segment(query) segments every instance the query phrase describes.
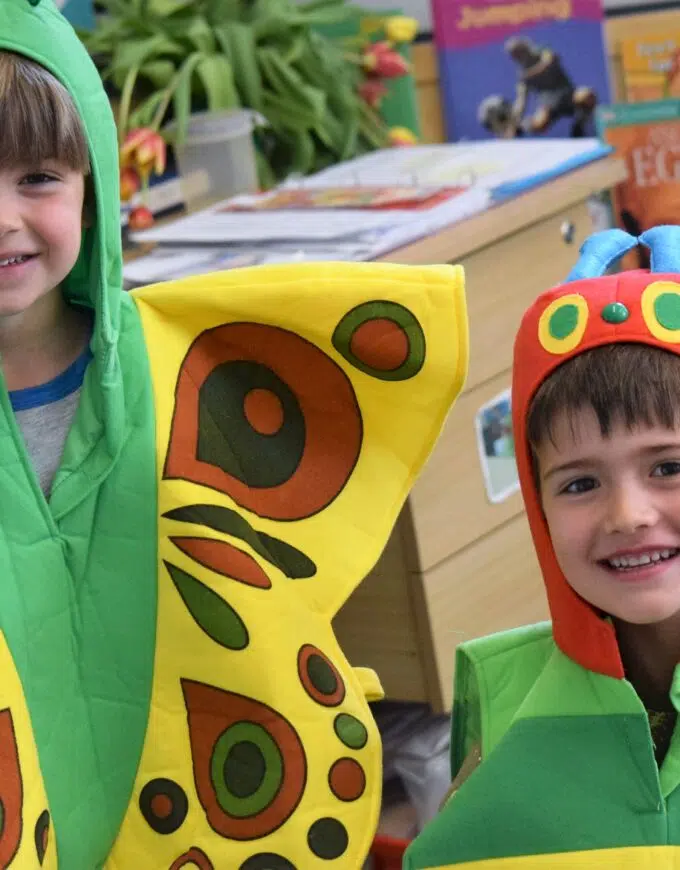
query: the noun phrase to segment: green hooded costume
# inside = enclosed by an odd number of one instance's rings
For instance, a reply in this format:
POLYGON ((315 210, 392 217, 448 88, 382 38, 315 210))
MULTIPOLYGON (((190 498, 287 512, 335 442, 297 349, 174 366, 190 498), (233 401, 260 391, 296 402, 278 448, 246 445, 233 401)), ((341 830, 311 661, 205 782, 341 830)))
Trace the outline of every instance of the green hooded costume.
MULTIPOLYGON (((515 344, 512 403, 518 470, 529 523, 546 587, 553 621, 470 641, 457 648, 452 738, 452 769, 456 777, 472 747, 481 745, 482 761, 407 851, 403 867, 408 870, 672 870, 680 866, 680 729, 676 723, 669 742, 654 721, 680 709, 680 666, 676 667, 669 693, 671 711, 648 712, 625 673, 612 620, 573 591, 558 564, 536 485, 527 427, 532 400, 541 383, 562 363, 591 349, 617 343, 645 344, 680 354, 680 227, 657 227, 637 239, 616 229, 592 236, 567 282, 542 294, 525 314, 515 344), (640 243, 651 249, 651 270, 606 274, 619 257, 640 243), (655 742, 667 749, 657 762, 655 742)), ((636 548, 656 550, 667 531, 653 522, 637 530, 636 548)), ((630 548, 632 535, 618 530, 611 535, 611 547, 630 548)), ((664 580, 672 584, 677 568, 668 567, 664 580)), ((669 556, 649 556, 650 562, 669 556)))

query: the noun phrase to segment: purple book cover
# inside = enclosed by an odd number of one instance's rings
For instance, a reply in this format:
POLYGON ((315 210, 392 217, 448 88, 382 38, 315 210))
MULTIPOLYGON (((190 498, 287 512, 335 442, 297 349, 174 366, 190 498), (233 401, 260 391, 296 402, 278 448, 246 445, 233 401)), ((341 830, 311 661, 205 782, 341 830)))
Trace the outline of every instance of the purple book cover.
POLYGON ((432 0, 435 40, 439 55, 440 85, 449 141, 546 135, 553 137, 596 136, 594 120, 595 106, 608 103, 610 95, 603 37, 601 0, 432 0))

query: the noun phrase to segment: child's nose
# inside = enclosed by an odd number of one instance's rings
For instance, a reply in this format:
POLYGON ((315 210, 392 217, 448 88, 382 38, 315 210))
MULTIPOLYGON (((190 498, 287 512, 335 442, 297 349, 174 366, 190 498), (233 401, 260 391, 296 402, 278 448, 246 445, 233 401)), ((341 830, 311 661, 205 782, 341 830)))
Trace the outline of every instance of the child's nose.
POLYGON ((15 232, 21 228, 21 219, 15 210, 4 206, 1 196, 0 199, 0 238, 10 233, 15 232))
POLYGON ((657 519, 657 511, 650 497, 642 488, 630 484, 619 486, 613 489, 607 504, 607 513, 605 523, 605 531, 610 534, 618 533, 623 534, 631 534, 643 528, 653 526, 657 519))
POLYGON ((17 207, 16 198, 13 193, 5 189, 4 185, 0 187, 0 237, 17 230, 21 228, 21 216, 17 207))

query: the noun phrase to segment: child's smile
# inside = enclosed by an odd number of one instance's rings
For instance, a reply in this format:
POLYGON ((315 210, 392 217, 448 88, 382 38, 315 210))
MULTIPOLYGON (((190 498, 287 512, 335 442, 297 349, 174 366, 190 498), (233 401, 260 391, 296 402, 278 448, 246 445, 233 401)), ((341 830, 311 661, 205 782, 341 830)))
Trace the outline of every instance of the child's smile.
POLYGON ((72 269, 80 251, 84 192, 84 180, 82 174, 54 161, 46 161, 42 166, 32 168, 20 167, 0 169, 0 317, 20 313, 30 308, 36 301, 57 288, 72 269))
POLYGON ((548 437, 538 450, 542 503, 557 561, 572 589, 601 611, 628 622, 644 624, 662 621, 680 610, 680 429, 641 425, 632 429, 615 422, 608 438, 603 436, 594 412, 587 408, 556 420, 553 442, 548 437))

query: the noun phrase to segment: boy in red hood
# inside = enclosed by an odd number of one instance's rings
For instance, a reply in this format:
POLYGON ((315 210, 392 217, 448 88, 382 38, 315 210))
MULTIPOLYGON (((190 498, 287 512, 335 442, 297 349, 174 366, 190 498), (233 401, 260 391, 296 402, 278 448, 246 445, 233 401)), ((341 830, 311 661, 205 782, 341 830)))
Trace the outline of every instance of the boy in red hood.
POLYGON ((680 516, 680 227, 659 227, 637 238, 616 230, 591 237, 567 283, 542 295, 525 315, 516 340, 513 376, 513 417, 518 467, 526 508, 549 599, 552 622, 471 641, 458 648, 452 744, 453 771, 458 787, 441 813, 408 850, 403 867, 409 869, 468 867, 480 870, 671 868, 680 867, 680 732, 676 727, 680 694, 680 516), (651 251, 651 269, 609 275, 610 266, 639 243, 651 251))

